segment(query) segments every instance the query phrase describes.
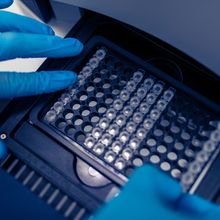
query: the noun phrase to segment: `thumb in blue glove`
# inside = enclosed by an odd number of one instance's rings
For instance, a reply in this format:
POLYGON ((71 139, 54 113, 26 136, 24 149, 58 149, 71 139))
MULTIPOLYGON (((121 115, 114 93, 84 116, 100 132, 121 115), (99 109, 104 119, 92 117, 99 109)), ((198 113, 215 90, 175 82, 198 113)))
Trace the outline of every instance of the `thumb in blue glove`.
MULTIPOLYGON (((82 43, 76 39, 71 38, 63 39, 54 35, 53 29, 41 23, 29 18, 0 10, 0 60, 7 60, 17 58, 44 57, 50 57, 54 58, 74 56, 79 54, 82 51, 83 47, 82 43)), ((77 75, 71 71, 53 71, 43 72, 45 71, 37 73, 24 73, 0 72, 0 98, 10 98, 24 96, 28 96, 51 92, 65 88, 73 84, 77 79, 77 75)), ((0 3, 0 8, 10 5, 13 1, 1 0, 0 3)))
POLYGON ((138 220, 187 220, 194 220, 198 219, 203 220, 207 220, 220 219, 220 207, 217 206, 197 196, 182 193, 180 185, 166 174, 149 165, 145 165, 137 170, 133 175, 127 184, 118 196, 111 201, 98 211, 92 219, 95 220, 111 220, 115 219, 138 220))

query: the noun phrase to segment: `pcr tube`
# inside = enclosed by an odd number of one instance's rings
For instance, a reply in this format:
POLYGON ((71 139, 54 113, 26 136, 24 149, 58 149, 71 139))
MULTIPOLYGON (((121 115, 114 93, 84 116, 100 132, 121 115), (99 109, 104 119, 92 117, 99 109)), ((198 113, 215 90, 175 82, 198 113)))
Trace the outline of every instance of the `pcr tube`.
POLYGON ((149 90, 152 86, 154 84, 154 80, 151 78, 147 78, 146 80, 145 78, 144 84, 144 88, 147 90, 149 90))
POLYGON ((87 77, 91 75, 92 73, 92 68, 89 66, 85 66, 82 70, 81 72, 84 77, 87 77))
POLYGON ((129 147, 134 150, 135 150, 139 147, 140 141, 136 138, 132 138, 129 143, 129 147))
POLYGON ((133 117, 133 121, 138 124, 143 120, 143 114, 139 112, 135 112, 137 113, 134 113, 133 117))
POLYGON ((122 143, 119 141, 115 141, 112 145, 112 149, 117 155, 119 153, 122 147, 122 143))
POLYGON ((183 174, 181 178, 181 182, 184 186, 188 186, 192 184, 194 181, 194 176, 191 172, 187 172, 183 174))
POLYGON ((89 64, 93 70, 94 69, 97 67, 98 67, 99 63, 99 60, 95 57, 94 57, 89 60, 89 64))
POLYGON ((56 120, 57 114, 55 110, 50 110, 46 113, 45 118, 45 120, 50 123, 56 120))
POLYGON ((142 87, 138 89, 137 92, 137 96, 139 99, 143 99, 145 96, 147 92, 143 87, 142 87))
POLYGON ((143 76, 143 73, 141 71, 138 71, 134 72, 132 79, 134 80, 134 82, 138 83, 142 80, 143 76))
POLYGON ((66 93, 65 93, 61 95, 61 98, 60 98, 64 105, 66 105, 71 99, 71 98, 70 94, 66 93))
POLYGON ((136 88, 136 83, 135 82, 131 80, 131 81, 128 82, 126 86, 126 88, 129 92, 133 92, 136 88))
POLYGON ((130 95, 128 91, 124 90, 122 90, 120 94, 120 98, 121 100, 126 101, 128 100, 130 95))
POLYGON ((136 124, 133 122, 131 121, 126 124, 126 129, 129 133, 133 133, 136 129, 136 124))
POLYGON ((125 162, 123 158, 118 158, 115 163, 115 165, 114 163, 115 167, 119 170, 122 170, 125 166, 125 162))
POLYGON ((130 160, 132 157, 132 150, 128 148, 125 148, 122 152, 122 157, 126 160, 130 160))
POLYGON ((100 128, 94 128, 92 132, 92 136, 96 139, 99 139, 101 136, 102 132, 100 128))
POLYGON ((165 110, 167 106, 167 102, 165 100, 161 99, 159 101, 158 99, 157 105, 157 109, 161 111, 165 110))
POLYGON ((78 75, 78 85, 83 85, 86 77, 83 76, 85 75, 78 75))
POLYGON ((188 167, 189 172, 191 172, 195 174, 201 173, 200 172, 202 168, 200 163, 196 161, 193 162, 189 164, 189 169, 188 167))
POLYGON ((133 110, 130 106, 126 106, 125 108, 124 106, 123 113, 126 117, 130 117, 132 114, 133 110))
POLYGON ((69 89, 69 93, 72 98, 75 94, 76 92, 76 86, 73 86, 73 87, 69 89))
POLYGON ((110 145, 112 142, 112 138, 110 134, 104 134, 102 137, 101 141, 103 145, 104 144, 106 146, 110 145))
POLYGON ((53 109, 57 112, 58 115, 63 109, 63 105, 64 106, 62 102, 59 101, 57 102, 53 105, 53 109))
POLYGON ((143 125, 146 130, 149 130, 153 127, 154 123, 152 119, 148 118, 146 120, 145 118, 143 125))
POLYGON ((124 131, 120 133, 119 138, 122 143, 126 143, 128 141, 129 137, 129 133, 125 131, 124 131))
POLYGON ((98 60, 100 60, 104 59, 104 58, 106 55, 106 50, 102 48, 98 50, 97 50, 95 54, 95 56, 96 56, 98 60))
POLYGON ((103 129, 104 131, 109 125, 109 120, 106 118, 102 118, 99 122, 99 127, 103 129))
POLYGON ((116 113, 115 109, 111 108, 107 111, 106 116, 106 117, 110 120, 114 119, 116 117, 116 113))
POLYGON ((146 98, 147 103, 151 105, 154 103, 157 97, 154 93, 149 93, 146 98))
POLYGON ((123 103, 120 99, 116 99, 113 103, 113 108, 118 111, 122 109, 123 105, 123 103))
POLYGON ((208 161, 210 154, 209 153, 204 151, 202 151, 198 152, 198 154, 196 156, 196 160, 201 163, 204 163, 208 161))
POLYGON ((116 118, 116 122, 121 128, 124 124, 125 126, 126 121, 126 117, 125 116, 121 114, 122 115, 120 115, 116 118))
POLYGON ((138 97, 132 97, 130 101, 130 106, 134 109, 139 105, 140 101, 138 97))
POLYGON ((173 97, 174 95, 174 89, 169 89, 165 91, 163 95, 163 98, 167 101, 169 102, 173 97))
POLYGON ((84 143, 86 147, 90 149, 91 148, 93 147, 95 143, 95 139, 91 137, 87 137, 84 143))
POLYGON ((203 148, 204 151, 210 153, 212 153, 216 148, 216 143, 213 141, 209 140, 205 142, 203 148))
POLYGON ((108 130, 108 133, 112 135, 113 137, 117 135, 119 132, 119 126, 117 124, 114 124, 110 125, 110 126, 108 130))
POLYGON ((138 139, 143 140, 145 138, 146 130, 142 128, 141 128, 137 130, 136 135, 138 139))
POLYGON ((153 109, 152 111, 151 109, 150 115, 151 119, 155 120, 155 121, 159 118, 161 114, 160 111, 156 110, 158 109, 153 109))
POLYGON ((107 151, 104 157, 104 158, 108 163, 112 163, 115 159, 115 153, 111 151, 108 151, 108 153, 107 151))
POLYGON ((93 150, 96 154, 101 155, 104 151, 105 148, 103 144, 99 143, 95 145, 93 149, 93 150))
POLYGON ((149 109, 149 105, 145 102, 141 103, 141 104, 139 108, 140 112, 144 114, 148 113, 149 109))
POLYGON ((163 88, 163 85, 160 83, 158 83, 154 85, 152 89, 155 94, 158 95, 162 92, 163 88))
POLYGON ((211 133, 211 140, 215 142, 220 142, 220 130, 219 129, 214 131, 211 133))

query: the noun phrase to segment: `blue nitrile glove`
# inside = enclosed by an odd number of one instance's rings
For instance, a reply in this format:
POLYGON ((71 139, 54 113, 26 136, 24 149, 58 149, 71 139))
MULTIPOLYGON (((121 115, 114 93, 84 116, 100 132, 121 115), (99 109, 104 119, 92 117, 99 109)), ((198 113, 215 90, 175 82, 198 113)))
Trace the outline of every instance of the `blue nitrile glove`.
POLYGON ((136 170, 130 180, 118 196, 100 209, 92 219, 95 220, 167 220, 214 220, 220 219, 220 207, 217 206, 197 196, 182 193, 180 185, 176 181, 157 169, 149 165, 146 165, 136 170))
MULTIPOLYGON (((54 58, 72 56, 78 55, 82 51, 83 47, 82 43, 76 39, 71 38, 63 39, 54 35, 53 29, 41 23, 29 18, 0 10, 0 61, 18 58, 45 57, 50 57, 54 58)), ((4 72, 0 72, 0 98, 10 98, 22 96, 29 96, 38 94, 51 92, 62 89, 69 86, 75 82, 77 78, 76 74, 70 71, 49 71, 47 72, 44 71, 36 73, 24 73, 4 72)), ((12 0, 0 0, 0 8, 8 6, 12 3, 12 0)))
POLYGON ((3 142, 0 140, 0 162, 2 158, 3 159, 7 154, 7 149, 3 142))

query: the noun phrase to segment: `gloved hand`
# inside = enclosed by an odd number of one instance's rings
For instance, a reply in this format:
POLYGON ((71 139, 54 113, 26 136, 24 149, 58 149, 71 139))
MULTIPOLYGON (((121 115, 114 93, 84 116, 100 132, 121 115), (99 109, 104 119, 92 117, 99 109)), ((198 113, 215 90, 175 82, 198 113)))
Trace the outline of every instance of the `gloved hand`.
POLYGON ((96 220, 171 220, 211 220, 220 219, 220 207, 217 206, 197 196, 182 193, 180 185, 170 177, 149 165, 145 165, 137 170, 133 175, 130 180, 118 196, 99 210, 97 214, 91 219, 96 220))
MULTIPOLYGON (((71 38, 63 39, 54 35, 53 29, 41 23, 29 18, 0 10, 0 61, 17 58, 44 57, 49 57, 53 58, 79 55, 83 48, 83 44, 76 39, 71 38)), ((10 98, 22 96, 29 96, 38 94, 51 92, 62 89, 71 85, 75 82, 77 78, 76 74, 70 71, 49 71, 47 72, 43 71, 36 73, 24 73, 0 72, 0 98, 10 98)), ((0 9, 9 6, 12 2, 12 0, 0 0, 0 9)))
POLYGON ((2 159, 6 156, 7 152, 7 150, 3 142, 1 140, 0 143, 0 162, 1 160, 2 159))

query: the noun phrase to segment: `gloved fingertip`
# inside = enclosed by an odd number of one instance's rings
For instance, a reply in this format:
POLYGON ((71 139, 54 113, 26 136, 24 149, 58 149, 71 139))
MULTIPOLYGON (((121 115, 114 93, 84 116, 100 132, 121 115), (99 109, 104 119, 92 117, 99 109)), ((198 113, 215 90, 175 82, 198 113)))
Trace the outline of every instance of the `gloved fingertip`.
POLYGON ((195 195, 186 194, 182 194, 182 195, 179 200, 176 209, 187 214, 189 214, 197 216, 202 216, 206 214, 208 214, 218 208, 217 206, 206 200, 202 198, 195 195))
POLYGON ((4 158, 7 154, 7 149, 3 142, 1 140, 0 143, 0 160, 4 158))
POLYGON ((157 168, 151 165, 144 165, 136 170, 132 176, 132 181, 136 181, 138 185, 138 187, 143 188, 150 191, 154 191, 156 193, 157 197, 161 199, 165 202, 170 204, 175 203, 181 194, 181 187, 179 183, 165 173, 160 170, 157 168))
POLYGON ((1 0, 0 3, 0 8, 6 8, 13 4, 13 0, 1 0))
POLYGON ((60 90, 68 87, 72 85, 77 81, 77 77, 76 73, 75 73, 71 71, 53 71, 51 72, 47 72, 48 82, 49 80, 49 85, 44 92, 52 92, 60 90))
POLYGON ((69 52, 74 56, 80 54, 82 51, 84 47, 84 46, 78 39, 72 38, 65 38, 64 41, 64 45, 65 43, 68 47, 69 52))
POLYGON ((55 33, 53 29, 49 26, 45 25, 45 29, 46 29, 45 33, 47 33, 49 35, 55 35, 55 33))

